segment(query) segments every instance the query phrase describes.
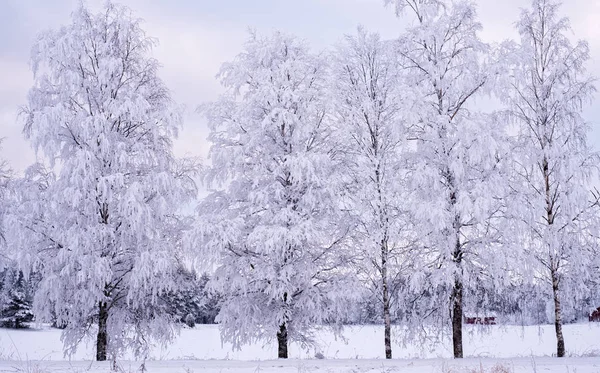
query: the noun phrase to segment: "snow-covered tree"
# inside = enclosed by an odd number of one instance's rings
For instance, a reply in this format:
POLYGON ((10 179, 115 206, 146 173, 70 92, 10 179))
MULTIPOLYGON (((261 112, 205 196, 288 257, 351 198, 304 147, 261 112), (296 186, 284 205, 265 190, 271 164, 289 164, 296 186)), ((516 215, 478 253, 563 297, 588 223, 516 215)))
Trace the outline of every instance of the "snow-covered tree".
MULTIPOLYGON (((11 192, 13 189, 13 184, 12 173, 6 161, 0 161, 0 279, 0 314, 0 324, 7 325, 21 325, 21 323, 16 321, 20 317, 13 317, 20 309, 24 311, 29 308, 26 301, 22 302, 25 297, 22 291, 21 283, 15 277, 15 269, 14 256, 11 249, 8 245, 7 238, 7 229, 11 225, 7 221, 9 213, 12 209, 11 202, 11 192), (2 313, 9 318, 3 317, 2 313), (10 320, 15 322, 11 324, 10 320)), ((2 139, 0 140, 1 145, 2 139)))
MULTIPOLYGON (((8 163, 4 160, 0 160, 0 254, 6 249, 6 231, 5 220, 7 213, 10 208, 10 192, 12 189, 12 183, 13 175, 8 163)), ((0 260, 0 270, 4 268, 9 263, 4 263, 0 260)), ((4 139, 0 139, 0 146, 3 140, 4 139)))
POLYGON ((206 274, 201 275, 182 266, 179 270, 179 283, 176 289, 162 296, 162 300, 169 311, 179 322, 184 323, 190 327, 194 327, 196 323, 207 324, 213 324, 219 308, 219 294, 210 291, 207 287, 210 277, 206 274))
MULTIPOLYGON (((424 0, 385 0, 395 5, 398 15, 408 12, 414 15, 414 22, 399 39, 397 49, 399 63, 405 72, 407 86, 413 87, 413 95, 422 101, 420 106, 413 110, 409 125, 409 137, 413 142, 415 150, 409 184, 413 194, 411 200, 418 235, 422 240, 422 271, 417 271, 410 279, 418 297, 425 291, 436 304, 432 306, 445 325, 448 310, 450 311, 454 357, 463 357, 462 336, 463 304, 465 296, 484 280, 491 280, 491 276, 484 276, 495 270, 496 260, 491 258, 498 232, 492 219, 499 209, 494 199, 498 192, 498 155, 502 147, 500 126, 493 122, 492 117, 473 111, 473 100, 483 92, 489 74, 483 64, 489 47, 480 41, 477 34, 481 27, 477 20, 474 4, 466 1, 424 0)), ((423 301, 410 303, 424 308, 423 301)))
POLYGON ((23 328, 27 327, 26 323, 33 320, 32 304, 35 281, 28 281, 24 276, 23 272, 14 267, 7 267, 0 275, 2 279, 0 286, 0 326, 11 328, 23 328))
POLYGON ((402 151, 407 144, 401 118, 402 110, 407 108, 400 77, 396 68, 395 52, 390 42, 381 41, 378 34, 369 34, 360 28, 357 37, 347 36, 345 42, 335 51, 333 70, 331 77, 331 97, 336 116, 336 128, 335 139, 338 143, 339 164, 345 177, 346 191, 342 197, 356 225, 352 232, 354 250, 360 259, 357 263, 360 277, 374 293, 384 322, 384 342, 386 359, 392 358, 391 333, 391 308, 397 291, 393 287, 402 274, 401 267, 408 265, 406 250, 409 246, 410 223, 403 211, 405 199, 403 177, 404 168, 402 151))
POLYGON ((0 161, 0 326, 5 327, 13 327, 17 328, 24 327, 24 322, 31 321, 32 317, 31 308, 31 297, 27 290, 27 285, 22 277, 22 273, 15 268, 13 250, 8 246, 6 229, 11 225, 6 220, 11 209, 12 173, 6 161, 0 161))
POLYGON ((200 239, 196 247, 218 254, 218 265, 211 284, 223 297, 217 322, 221 324, 223 338, 237 346, 260 339, 269 340, 277 339, 279 358, 288 358, 288 342, 311 343, 311 332, 316 324, 333 322, 345 312, 340 302, 350 289, 343 286, 347 258, 342 251, 347 230, 335 204, 336 171, 332 166, 332 152, 326 143, 331 131, 324 108, 325 67, 323 59, 310 53, 304 43, 293 37, 278 32, 267 38, 251 34, 243 52, 231 63, 225 64, 220 73, 221 82, 228 91, 219 101, 204 108, 209 122, 212 166, 207 175, 209 185, 224 188, 213 192, 199 205, 200 223, 200 239))
POLYGON ((58 324, 67 325, 62 336, 66 353, 72 353, 84 337, 92 337, 95 331, 97 360, 106 360, 108 354, 116 357, 123 349, 130 348, 137 354, 144 354, 150 336, 166 343, 174 332, 168 315, 158 302, 159 296, 173 286, 179 240, 183 224, 177 214, 178 208, 195 196, 195 186, 187 171, 190 164, 176 160, 172 154, 172 141, 181 123, 181 116, 170 98, 169 92, 157 75, 158 62, 148 56, 156 41, 146 36, 139 22, 127 8, 107 2, 100 13, 93 13, 82 5, 73 13, 71 24, 40 34, 32 51, 33 85, 29 92, 24 132, 46 165, 38 164, 30 168, 22 181, 12 217, 17 228, 15 243, 20 251, 20 262, 26 268, 31 266, 43 276, 33 302, 36 315, 41 322, 55 317, 58 324))
POLYGON ((562 331, 564 301, 580 299, 590 294, 584 287, 589 277, 590 247, 594 247, 591 234, 595 229, 599 194, 591 192, 591 178, 598 165, 598 156, 589 149, 586 138, 589 129, 581 116, 582 106, 589 101, 594 90, 591 79, 586 73, 585 64, 589 58, 588 44, 581 41, 573 45, 568 39, 569 21, 559 15, 559 3, 551 0, 534 0, 530 9, 522 11, 517 27, 520 35, 519 45, 507 44, 509 66, 506 83, 499 96, 504 99, 516 126, 512 152, 512 175, 511 186, 514 191, 510 211, 517 230, 515 245, 523 249, 522 272, 533 281, 547 283, 548 295, 553 301, 554 321, 557 340, 557 357, 565 356, 565 344, 562 331))

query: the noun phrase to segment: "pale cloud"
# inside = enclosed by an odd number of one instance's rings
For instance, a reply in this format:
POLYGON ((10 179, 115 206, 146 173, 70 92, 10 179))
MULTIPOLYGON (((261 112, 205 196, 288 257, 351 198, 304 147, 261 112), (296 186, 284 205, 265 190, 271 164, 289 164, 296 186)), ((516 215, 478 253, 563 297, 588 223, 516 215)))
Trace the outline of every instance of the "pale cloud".
MULTIPOLYGON (((144 27, 148 34, 159 39, 160 43, 153 53, 163 66, 160 74, 172 91, 174 99, 186 107, 185 125, 175 146, 176 155, 195 155, 206 156, 209 146, 206 140, 208 132, 204 119, 194 111, 199 104, 216 99, 222 90, 215 76, 223 62, 231 60, 242 49, 249 26, 262 33, 276 29, 295 34, 307 40, 316 49, 328 48, 342 38, 344 34, 354 33, 358 25, 363 25, 367 30, 380 32, 384 38, 393 38, 399 35, 406 24, 405 20, 395 18, 393 9, 383 6, 383 0, 222 0, 218 1, 210 0, 121 0, 134 10, 135 14, 145 20, 144 27)), ((16 170, 21 170, 35 159, 21 133, 21 126, 16 120, 18 107, 26 102, 26 94, 33 80, 28 66, 29 51, 37 33, 49 28, 55 28, 69 21, 69 14, 77 6, 78 0, 0 0, 0 105, 0 137, 6 138, 0 155, 8 160, 16 170)), ((517 36, 513 26, 520 12, 519 8, 529 6, 529 0, 478 0, 480 20, 484 27, 481 36, 487 42, 497 42, 517 36)), ((590 46, 592 61, 589 66, 593 75, 600 76, 600 1, 580 0, 568 0, 563 8, 564 14, 571 18, 575 37, 588 39, 590 46)), ((592 106, 584 113, 593 126, 592 145, 600 149, 600 109, 592 106)), ((99 7, 105 0, 87 0, 92 7, 99 7)))
POLYGON ((201 22, 193 24, 183 23, 177 23, 162 25, 157 24, 157 28, 152 28, 152 23, 148 20, 148 27, 152 29, 152 34, 160 39, 160 44, 154 51, 154 56, 162 63, 161 75, 165 82, 173 90, 173 98, 185 107, 185 125, 181 134, 175 143, 175 151, 177 156, 199 156, 205 159, 208 152, 209 145, 207 141, 208 131, 205 120, 195 110, 200 103, 215 100, 223 90, 215 77, 223 61, 230 60, 237 54, 245 38, 245 28, 220 30, 218 26, 201 22))
POLYGON ((27 63, 23 64, 19 59, 4 58, 0 60, 0 72, 2 72, 2 77, 0 87, 0 137, 3 138, 0 155, 2 159, 6 159, 15 170, 22 170, 32 163, 35 159, 27 141, 23 138, 21 121, 18 117, 19 107, 23 105, 27 90, 33 82, 27 63))

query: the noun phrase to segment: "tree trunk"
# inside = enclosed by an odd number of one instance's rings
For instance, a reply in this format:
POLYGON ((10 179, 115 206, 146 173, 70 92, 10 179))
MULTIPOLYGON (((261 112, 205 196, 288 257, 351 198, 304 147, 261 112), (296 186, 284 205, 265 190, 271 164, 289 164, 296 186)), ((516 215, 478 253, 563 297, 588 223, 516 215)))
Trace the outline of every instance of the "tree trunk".
MULTIPOLYGON (((559 263, 551 253, 550 262, 550 273, 553 291, 553 297, 555 309, 555 331, 557 339, 557 357, 564 357, 565 353, 564 337, 562 331, 562 319, 561 306, 559 292, 559 276, 558 278, 559 263)), ((547 222, 550 227, 553 225, 556 211, 554 208, 555 201, 552 196, 553 194, 551 189, 550 174, 548 160, 545 156, 542 163, 542 168, 545 184, 546 204, 547 222)))
POLYGON ((562 319, 561 304, 559 294, 559 283, 557 275, 554 270, 551 274, 552 278, 553 294, 555 310, 555 330, 557 341, 557 357, 565 357, 565 346, 564 339, 562 331, 562 319))
MULTIPOLYGON (((463 254, 460 238, 461 220, 460 215, 456 214, 453 226, 456 235, 455 238, 455 245, 452 259, 455 265, 457 271, 455 275, 454 284, 451 297, 452 309, 451 313, 452 323, 452 334, 453 352, 454 358, 463 358, 462 326, 463 320, 463 277, 462 262, 463 254)), ((451 196, 451 204, 454 208, 457 202, 456 193, 452 191, 451 196)), ((454 185, 453 176, 448 184, 454 185)))
POLYGON ((382 288, 383 306, 384 328, 384 337, 385 353, 386 359, 392 359, 391 334, 391 327, 390 306, 389 287, 387 275, 387 263, 388 255, 387 244, 383 241, 381 246, 382 264, 381 270, 382 278, 382 288))
POLYGON ((454 358, 463 358, 462 329, 462 324, 463 312, 462 308, 463 292, 463 288, 462 279, 456 278, 454 286, 452 293, 452 334, 453 348, 454 358))
POLYGON ((284 323, 280 325, 280 329, 278 333, 277 332, 278 352, 278 358, 287 359, 288 357, 288 335, 286 325, 285 323, 284 323))
POLYGON ((99 309, 98 326, 96 358, 97 361, 107 361, 107 350, 108 344, 107 331, 108 307, 106 302, 99 302, 99 309))

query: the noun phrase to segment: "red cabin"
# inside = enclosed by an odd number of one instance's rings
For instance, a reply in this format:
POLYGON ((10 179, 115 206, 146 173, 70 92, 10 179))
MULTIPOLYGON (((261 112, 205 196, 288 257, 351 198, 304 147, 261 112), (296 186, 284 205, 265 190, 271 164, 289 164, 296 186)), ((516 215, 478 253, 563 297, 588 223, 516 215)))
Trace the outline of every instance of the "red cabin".
POLYGON ((496 325, 496 317, 491 316, 489 317, 465 317, 465 324, 469 324, 488 325, 496 325))

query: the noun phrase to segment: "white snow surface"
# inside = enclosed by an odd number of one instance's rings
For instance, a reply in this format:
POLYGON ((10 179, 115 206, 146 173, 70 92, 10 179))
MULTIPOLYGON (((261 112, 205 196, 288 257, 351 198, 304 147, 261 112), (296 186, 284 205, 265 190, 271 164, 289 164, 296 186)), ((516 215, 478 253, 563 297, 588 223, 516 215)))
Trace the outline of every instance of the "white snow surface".
MULTIPOLYGON (((326 360, 304 360, 298 359, 255 361, 221 360, 191 360, 147 361, 142 369, 141 362, 125 361, 117 365, 117 372, 133 372, 164 373, 170 372, 193 373, 298 373, 318 372, 365 373, 397 372, 408 373, 434 372, 447 373, 518 373, 533 372, 556 373, 594 373, 600 371, 600 358, 580 358, 576 357, 556 358, 547 357, 535 358, 498 359, 490 358, 466 358, 462 360, 435 359, 415 360, 384 360, 370 359, 362 360, 348 359, 326 360)), ((33 361, 24 363, 3 361, 0 365, 0 372, 34 372, 38 373, 55 372, 81 372, 98 373, 111 372, 111 362, 65 362, 47 361, 39 362, 33 361)))
MULTIPOLYGON (((222 344, 217 326, 198 326, 193 329, 184 329, 174 343, 165 348, 154 347, 147 362, 135 361, 130 355, 117 362, 119 370, 126 372, 142 372, 141 364, 147 372, 330 372, 444 372, 494 373, 525 372, 600 372, 600 324, 595 323, 567 324, 564 329, 568 357, 561 359, 551 357, 556 345, 552 325, 536 326, 465 326, 465 360, 452 360, 451 344, 448 340, 443 343, 412 343, 405 346, 394 344, 394 360, 385 362, 383 344, 383 328, 379 326, 355 326, 345 328, 344 334, 345 340, 334 338, 332 334, 324 330, 318 333, 319 351, 326 359, 315 359, 315 350, 303 350, 295 345, 290 346, 290 360, 272 360, 276 354, 275 345, 250 344, 237 351, 232 350, 230 344, 222 344)), ((0 329, 0 372, 108 372, 111 368, 111 362, 93 362, 94 348, 92 343, 84 344, 70 360, 63 356, 59 330, 45 327, 40 329, 24 330, 0 329)))

